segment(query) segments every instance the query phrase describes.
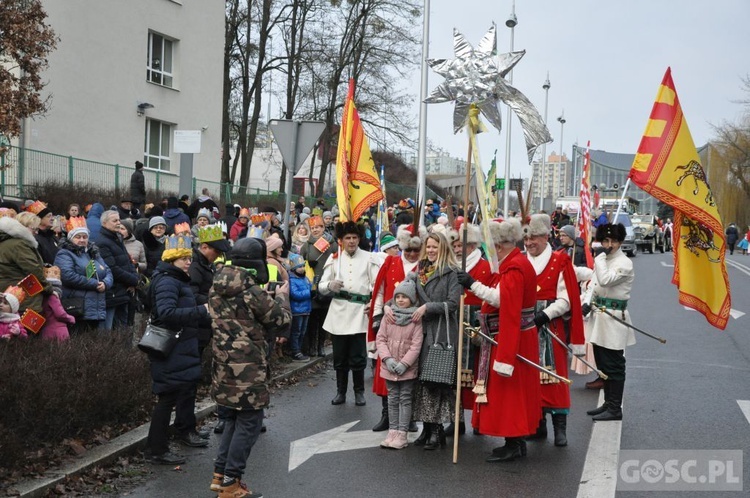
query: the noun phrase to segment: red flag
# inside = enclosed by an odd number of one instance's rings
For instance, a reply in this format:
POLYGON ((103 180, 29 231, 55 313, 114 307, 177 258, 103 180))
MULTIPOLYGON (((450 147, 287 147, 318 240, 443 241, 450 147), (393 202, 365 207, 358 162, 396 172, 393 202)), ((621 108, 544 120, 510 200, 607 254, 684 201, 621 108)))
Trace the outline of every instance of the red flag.
POLYGON ((20 281, 18 285, 24 289, 28 296, 34 296, 42 291, 43 287, 38 279, 35 275, 31 274, 26 277, 20 281))
POLYGON ((21 317, 20 321, 23 326, 30 331, 36 334, 40 331, 45 322, 45 318, 38 313, 33 310, 28 308, 21 317))
POLYGON ((589 141, 587 145, 582 172, 580 191, 580 209, 578 221, 578 227, 580 236, 584 242, 584 249, 586 257, 586 263, 589 268, 593 268, 593 257, 590 250, 591 205, 589 180, 590 160, 589 141))

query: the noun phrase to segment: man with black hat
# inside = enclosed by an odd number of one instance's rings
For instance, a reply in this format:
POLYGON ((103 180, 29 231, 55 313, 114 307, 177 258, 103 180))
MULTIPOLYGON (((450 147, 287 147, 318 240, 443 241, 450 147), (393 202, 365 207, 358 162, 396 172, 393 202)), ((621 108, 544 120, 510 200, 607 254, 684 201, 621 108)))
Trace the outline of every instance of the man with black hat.
POLYGON ((582 310, 585 320, 586 335, 592 344, 597 367, 609 377, 604 382, 604 404, 598 408, 587 412, 596 421, 622 420, 621 408, 625 379, 625 362, 624 351, 626 347, 636 343, 633 329, 618 322, 600 309, 605 309, 627 323, 631 323, 629 314, 626 309, 634 279, 633 263, 620 249, 626 235, 625 227, 621 224, 612 224, 608 223, 597 227, 596 240, 601 242, 603 250, 595 259, 593 276, 588 290, 584 296, 582 310))
POLYGON ((139 210, 141 205, 145 203, 146 197, 145 180, 143 172, 143 163, 139 161, 135 161, 135 171, 132 173, 130 181, 130 199, 132 203, 132 209, 139 210))
POLYGON ((320 292, 333 298, 323 326, 331 335, 333 347, 333 359, 337 380, 337 393, 331 403, 335 405, 343 404, 346 399, 349 371, 352 371, 353 386, 356 406, 366 405, 364 394, 364 372, 367 365, 366 336, 368 325, 368 316, 372 291, 379 269, 376 256, 359 248, 359 243, 364 234, 362 226, 352 221, 346 221, 335 225, 336 237, 341 251, 330 256, 324 266, 323 275, 318 287, 320 292))

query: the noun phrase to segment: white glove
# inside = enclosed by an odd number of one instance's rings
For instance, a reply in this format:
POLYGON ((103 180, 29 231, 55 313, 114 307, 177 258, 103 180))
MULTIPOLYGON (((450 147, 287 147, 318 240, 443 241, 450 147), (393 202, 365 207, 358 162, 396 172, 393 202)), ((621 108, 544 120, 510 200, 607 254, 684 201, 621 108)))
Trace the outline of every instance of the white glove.
POLYGON ((336 293, 340 291, 343 287, 343 281, 338 280, 334 280, 330 282, 329 281, 328 287, 330 291, 336 293))
POLYGON ((584 357, 586 353, 586 349, 585 345, 578 345, 574 344, 570 346, 572 347, 571 348, 574 356, 579 357, 584 357))
POLYGON ((513 365, 502 363, 494 360, 493 366, 493 370, 501 376, 506 377, 510 377, 513 375, 514 367, 513 365))

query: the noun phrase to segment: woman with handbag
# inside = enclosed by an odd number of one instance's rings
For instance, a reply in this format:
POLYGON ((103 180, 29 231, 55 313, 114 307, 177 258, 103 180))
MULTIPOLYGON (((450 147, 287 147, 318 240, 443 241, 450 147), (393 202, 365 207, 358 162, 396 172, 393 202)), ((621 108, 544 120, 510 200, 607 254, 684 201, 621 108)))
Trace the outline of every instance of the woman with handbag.
POLYGON ((166 329, 177 336, 170 351, 162 351, 161 355, 149 354, 154 393, 159 397, 153 411, 145 452, 149 463, 173 465, 184 463, 185 458, 170 451, 168 441, 169 424, 172 410, 175 409, 175 429, 179 443, 192 447, 205 447, 209 442, 196 432, 195 404, 196 386, 201 377, 201 361, 198 349, 198 327, 211 326, 206 305, 198 305, 190 286, 189 268, 192 262, 192 243, 189 236, 170 236, 166 241, 162 259, 153 273, 151 283, 151 318, 147 327, 154 326, 162 330, 166 329))
MULTIPOLYGON (((411 273, 406 277, 416 279, 418 295, 422 303, 412 315, 412 320, 422 324, 424 333, 419 362, 420 377, 414 388, 413 396, 412 419, 423 422, 423 430, 414 445, 423 445, 425 450, 433 450, 446 445, 443 423, 451 423, 454 412, 455 402, 455 382, 450 382, 450 378, 455 379, 456 369, 455 354, 458 337, 458 309, 462 288, 458 281, 456 272, 459 268, 450 244, 442 233, 433 233, 428 235, 424 243, 420 259, 415 273, 411 273), (447 352, 449 356, 452 350, 454 360, 446 364, 434 379, 441 376, 444 381, 425 380, 426 365, 437 358, 436 353, 447 352), (431 357, 431 349, 435 349, 431 357)), ((387 321, 394 323, 394 314, 390 306, 385 306, 384 313, 387 321)))
POLYGON ((102 258, 96 245, 90 241, 86 220, 82 217, 76 217, 69 220, 67 226, 67 237, 61 244, 55 258, 55 266, 60 268, 62 287, 62 303, 67 312, 76 318, 76 322, 72 329, 73 333, 104 328, 106 315, 106 302, 105 291, 113 286, 113 274, 102 258))

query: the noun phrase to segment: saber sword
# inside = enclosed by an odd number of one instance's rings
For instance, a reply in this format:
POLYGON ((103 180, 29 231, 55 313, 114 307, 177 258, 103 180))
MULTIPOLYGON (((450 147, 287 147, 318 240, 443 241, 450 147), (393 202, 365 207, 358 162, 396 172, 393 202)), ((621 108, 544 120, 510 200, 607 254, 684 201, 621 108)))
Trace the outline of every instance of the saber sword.
MULTIPOLYGON (((515 354, 516 358, 539 371, 557 379, 567 384, 572 384, 572 381, 549 370, 519 354, 515 354)), ((469 324, 465 324, 465 328, 471 333, 469 334, 478 335, 495 346, 499 345, 496 341, 482 332, 478 328, 467 326, 469 324)))
POLYGON ((619 323, 624 325, 648 337, 656 340, 663 344, 666 344, 666 339, 653 335, 638 328, 617 317, 606 309, 605 307, 598 307, 594 306, 593 308, 605 313, 619 323))
MULTIPOLYGON (((553 339, 570 353, 573 354, 572 348, 571 348, 561 339, 555 334, 547 327, 543 326, 544 331, 548 333, 553 339)), ((598 374, 602 379, 607 380, 608 376, 586 361, 584 357, 580 356, 574 355, 578 360, 598 374)))

